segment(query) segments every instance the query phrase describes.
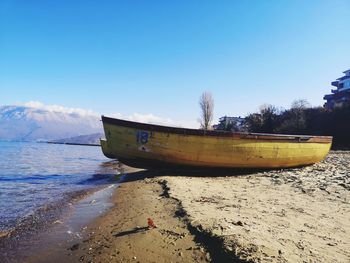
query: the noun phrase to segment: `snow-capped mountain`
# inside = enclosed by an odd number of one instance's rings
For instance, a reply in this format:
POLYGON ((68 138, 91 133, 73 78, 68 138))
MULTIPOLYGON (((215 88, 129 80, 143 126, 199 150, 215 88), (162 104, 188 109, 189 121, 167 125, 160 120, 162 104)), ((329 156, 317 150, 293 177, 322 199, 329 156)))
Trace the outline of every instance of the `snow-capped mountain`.
POLYGON ((54 140, 71 137, 96 133, 102 133, 102 124, 98 115, 85 111, 77 109, 73 109, 69 111, 58 108, 33 107, 27 106, 2 106, 0 109, 0 140, 33 141, 43 141, 54 140))

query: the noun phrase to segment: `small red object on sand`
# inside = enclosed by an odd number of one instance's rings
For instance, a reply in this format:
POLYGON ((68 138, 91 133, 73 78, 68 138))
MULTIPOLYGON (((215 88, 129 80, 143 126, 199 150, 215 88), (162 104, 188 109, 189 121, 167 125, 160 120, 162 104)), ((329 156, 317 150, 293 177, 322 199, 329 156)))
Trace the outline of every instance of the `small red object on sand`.
POLYGON ((156 226, 151 218, 146 219, 148 220, 148 227, 151 228, 156 228, 156 226))

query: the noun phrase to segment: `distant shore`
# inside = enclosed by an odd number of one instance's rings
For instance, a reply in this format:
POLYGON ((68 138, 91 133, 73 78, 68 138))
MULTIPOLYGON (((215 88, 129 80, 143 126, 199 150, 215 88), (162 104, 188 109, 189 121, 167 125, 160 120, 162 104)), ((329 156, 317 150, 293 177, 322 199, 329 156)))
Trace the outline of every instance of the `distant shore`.
MULTIPOLYGON (((60 250, 48 250, 41 256, 50 255, 53 263, 62 260, 69 262, 109 262, 233 262, 346 262, 350 261, 350 180, 348 168, 350 164, 350 151, 332 151, 323 162, 302 168, 238 174, 209 172, 204 174, 199 174, 189 170, 173 171, 159 170, 158 171, 129 169, 124 180, 117 189, 112 198, 113 207, 82 230, 83 237, 72 244, 67 244, 60 250), (157 228, 148 229, 147 218, 152 218, 157 228)), ((41 260, 34 262, 45 262, 45 256, 41 260)))
POLYGON ((102 145, 98 144, 93 144, 81 143, 77 143, 61 142, 55 142, 49 141, 45 143, 52 144, 59 144, 70 145, 85 146, 96 146, 100 147, 102 145))

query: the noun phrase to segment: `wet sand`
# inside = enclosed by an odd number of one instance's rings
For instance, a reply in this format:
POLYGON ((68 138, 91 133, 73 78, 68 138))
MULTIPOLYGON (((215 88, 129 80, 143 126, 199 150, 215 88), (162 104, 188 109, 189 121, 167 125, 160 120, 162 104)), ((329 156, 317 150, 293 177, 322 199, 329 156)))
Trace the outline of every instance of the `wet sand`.
POLYGON ((66 245, 61 250, 54 253, 40 253, 26 260, 29 262, 47 262, 48 254, 51 262, 240 262, 350 262, 350 152, 337 151, 329 154, 325 161, 308 167, 260 172, 195 172, 187 170, 171 171, 154 171, 130 170, 112 197, 113 207, 105 214, 100 216, 92 223, 81 229, 82 238, 66 245), (152 218, 158 228, 147 228, 148 217, 152 218))
POLYGON ((36 211, 30 216, 19 221, 15 228, 5 232, 0 237, 0 262, 37 262, 37 258, 43 262, 48 262, 47 259, 52 260, 56 258, 55 262, 60 262, 61 255, 64 254, 68 246, 75 243, 83 238, 85 226, 109 209, 112 205, 110 199, 116 187, 115 183, 105 187, 98 187, 85 191, 74 192, 66 196, 66 198, 55 203, 48 204, 36 211))
MULTIPOLYGON (((110 211, 83 229, 84 238, 68 247, 60 253, 54 253, 50 258, 50 262, 173 262, 207 262, 211 260, 210 255, 201 244, 201 242, 196 236, 192 235, 178 213, 178 203, 167 195, 162 182, 155 178, 149 179, 150 172, 138 171, 134 170, 120 185, 112 199, 114 206, 110 211), (148 218, 152 218, 156 227, 152 228, 148 227, 148 218)), ((41 254, 26 261, 28 262, 46 262, 45 254, 41 254)))

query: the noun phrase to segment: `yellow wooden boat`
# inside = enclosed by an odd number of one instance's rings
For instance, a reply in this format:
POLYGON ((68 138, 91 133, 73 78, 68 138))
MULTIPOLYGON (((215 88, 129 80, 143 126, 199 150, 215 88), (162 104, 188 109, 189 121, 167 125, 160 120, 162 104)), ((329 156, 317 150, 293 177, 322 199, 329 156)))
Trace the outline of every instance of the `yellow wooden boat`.
POLYGON ((179 165, 205 167, 234 168, 278 168, 304 166, 318 162, 324 159, 331 147, 332 137, 325 136, 288 135, 249 133, 237 133, 221 131, 210 131, 193 129, 169 127, 128 121, 102 116, 102 120, 106 139, 101 141, 102 150, 105 156, 116 159, 130 166, 143 168, 168 165, 179 165))

